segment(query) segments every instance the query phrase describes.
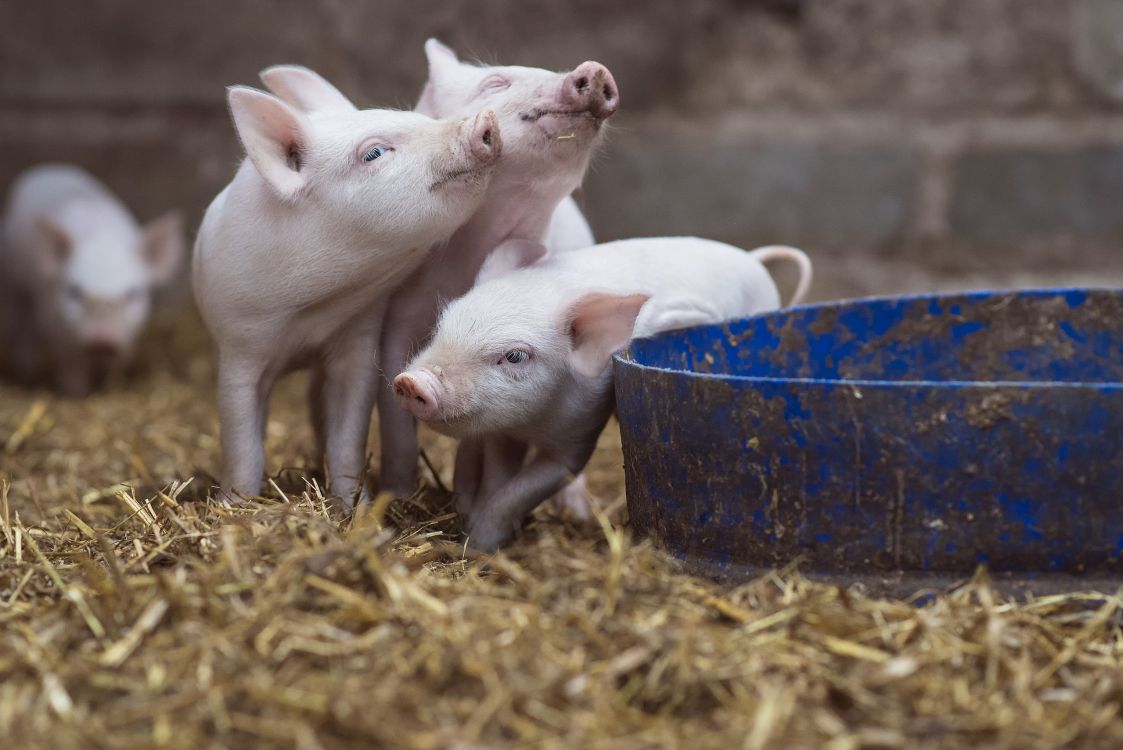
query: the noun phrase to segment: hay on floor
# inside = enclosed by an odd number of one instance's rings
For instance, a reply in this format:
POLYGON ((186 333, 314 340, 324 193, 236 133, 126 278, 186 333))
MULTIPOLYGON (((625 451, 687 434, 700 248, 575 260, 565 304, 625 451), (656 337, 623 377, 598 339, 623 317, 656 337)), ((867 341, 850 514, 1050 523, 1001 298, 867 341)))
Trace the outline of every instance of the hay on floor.
MULTIPOLYGON (((519 542, 496 557, 465 556, 448 496, 434 488, 345 520, 307 472, 311 442, 298 381, 283 384, 268 429, 270 465, 277 477, 263 501, 226 509, 206 500, 210 477, 219 464, 212 390, 213 360, 197 323, 159 327, 144 352, 149 365, 137 381, 86 401, 64 401, 45 393, 0 387, 0 733, 4 747, 97 748, 183 747, 412 748, 481 747, 620 748, 1110 747, 1123 747, 1122 602, 1118 596, 1076 594, 1005 602, 980 578, 920 606, 811 582, 789 569, 734 588, 687 576, 646 543, 635 543, 622 525, 622 480, 615 434, 607 435, 591 467, 591 486, 608 508, 585 526, 540 511, 519 542)), ((447 442, 427 441, 434 464, 446 471, 451 461, 447 442)))

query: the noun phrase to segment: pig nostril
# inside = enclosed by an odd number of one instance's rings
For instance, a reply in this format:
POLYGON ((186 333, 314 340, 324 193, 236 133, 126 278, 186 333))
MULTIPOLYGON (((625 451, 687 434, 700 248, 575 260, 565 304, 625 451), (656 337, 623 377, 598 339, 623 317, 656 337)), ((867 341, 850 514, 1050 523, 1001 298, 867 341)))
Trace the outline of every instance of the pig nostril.
POLYGON ((588 78, 583 76, 577 79, 575 83, 576 89, 578 93, 585 93, 588 88, 588 78))
POLYGON ((614 95, 612 88, 606 85, 603 89, 603 95, 605 100, 609 101, 613 99, 614 95))
POLYGON ((415 396, 415 400, 420 404, 422 405, 426 405, 427 403, 425 399, 421 396, 415 396))
POLYGON ((482 136, 482 140, 484 144, 490 147, 493 141, 491 129, 487 129, 489 130, 485 130, 482 136))

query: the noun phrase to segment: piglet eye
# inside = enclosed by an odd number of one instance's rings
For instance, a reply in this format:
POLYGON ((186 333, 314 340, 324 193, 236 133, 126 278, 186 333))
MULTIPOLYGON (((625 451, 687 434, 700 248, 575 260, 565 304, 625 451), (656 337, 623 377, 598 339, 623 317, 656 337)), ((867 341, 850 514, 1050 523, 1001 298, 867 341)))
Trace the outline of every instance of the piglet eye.
POLYGON ((367 150, 362 157, 363 161, 368 163, 372 162, 380 157, 385 153, 386 149, 379 146, 374 146, 367 150))
POLYGON ((529 359, 529 355, 525 350, 510 350, 504 355, 504 359, 511 364, 519 364, 529 359))
POLYGON ((484 91, 499 90, 505 89, 511 87, 511 81, 505 78, 498 76, 493 76, 484 81, 481 87, 484 91))

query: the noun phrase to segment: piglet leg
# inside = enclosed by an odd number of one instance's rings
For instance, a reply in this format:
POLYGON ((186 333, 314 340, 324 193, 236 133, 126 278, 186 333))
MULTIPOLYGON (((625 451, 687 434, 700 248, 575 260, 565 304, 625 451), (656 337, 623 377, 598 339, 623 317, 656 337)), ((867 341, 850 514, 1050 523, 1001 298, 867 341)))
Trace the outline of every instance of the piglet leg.
POLYGON ((323 367, 322 406, 326 460, 330 489, 342 499, 345 510, 353 508, 356 502, 367 501, 368 495, 362 482, 366 467, 366 450, 370 421, 378 390, 377 366, 378 320, 356 321, 343 338, 334 342, 326 353, 323 367))
POLYGON ((265 464, 263 444, 268 398, 273 382, 272 377, 267 377, 261 363, 233 357, 220 352, 218 380, 218 405, 221 428, 221 439, 224 462, 222 493, 230 502, 241 502, 239 495, 255 495, 259 493, 265 464))
POLYGON ((517 474, 524 463, 528 447, 523 441, 499 435, 482 438, 468 438, 461 442, 457 452, 454 476, 454 489, 457 495, 457 510, 466 520, 470 518, 476 499, 490 497, 517 474))
POLYGON ((557 459, 539 455, 531 460, 522 470, 493 495, 483 500, 474 511, 468 525, 468 542, 473 548, 484 551, 494 551, 511 538, 525 517, 537 506, 563 487, 572 475, 571 471, 557 459))
POLYGON ((388 314, 380 349, 381 366, 385 377, 378 394, 380 449, 380 489, 399 497, 406 496, 412 492, 416 483, 419 452, 416 419, 397 405, 392 384, 393 378, 405 369, 411 346, 426 335, 426 327, 413 325, 417 320, 396 315, 392 309, 388 314))
POLYGON ((72 398, 80 398, 88 396, 93 391, 91 374, 84 357, 72 355, 68 357, 56 357, 55 363, 56 381, 56 386, 63 395, 72 398))
POLYGON ((36 342, 35 330, 28 317, 32 303, 30 297, 0 283, 0 325, 4 327, 0 334, 0 363, 5 351, 8 356, 7 364, 13 377, 20 383, 30 383, 34 377, 37 363, 38 348, 36 342))
POLYGON ((315 460, 321 468, 326 451, 326 433, 324 407, 324 395, 325 377, 323 367, 317 364, 311 368, 309 377, 307 393, 310 420, 313 431, 316 446, 315 460))
POLYGON ((529 448, 525 442, 502 434, 495 434, 484 439, 483 465, 482 470, 483 474, 480 491, 481 497, 490 497, 517 475, 524 465, 529 448))
POLYGON ((479 494, 482 479, 483 463, 483 440, 479 438, 467 438, 461 441, 457 449, 454 468, 453 487, 456 498, 456 509, 458 513, 466 518, 470 513, 479 494))

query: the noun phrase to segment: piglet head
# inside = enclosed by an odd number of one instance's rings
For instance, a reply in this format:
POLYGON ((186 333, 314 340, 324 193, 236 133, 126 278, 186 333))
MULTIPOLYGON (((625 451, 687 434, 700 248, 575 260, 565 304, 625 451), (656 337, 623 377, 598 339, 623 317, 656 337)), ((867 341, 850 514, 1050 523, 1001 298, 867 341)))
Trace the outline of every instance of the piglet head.
POLYGON ((648 295, 593 292, 559 305, 545 304, 539 283, 549 283, 547 275, 533 269, 499 278, 479 286, 450 305, 442 315, 430 344, 393 383, 399 405, 438 431, 459 438, 502 431, 529 434, 551 409, 580 407, 576 405, 563 406, 566 387, 576 379, 598 379, 607 375, 612 354, 630 339, 635 320, 648 295))
POLYGON ((108 368, 128 357, 149 314, 153 288, 172 281, 186 254, 182 217, 176 212, 171 212, 138 229, 130 217, 110 215, 78 205, 72 208, 63 223, 47 217, 40 220, 39 257, 46 282, 51 290, 51 314, 68 337, 91 362, 95 370, 108 368))
POLYGON ((356 226, 382 246, 408 245, 425 246, 445 239, 479 207, 503 147, 495 113, 479 110, 466 117, 438 120, 413 112, 356 109, 337 91, 316 94, 309 87, 309 70, 290 80, 271 69, 261 75, 286 94, 290 101, 247 87, 232 87, 227 95, 236 130, 255 169, 279 199, 296 210, 304 209, 337 227, 356 226))
POLYGON ((565 195, 579 185, 605 121, 615 113, 619 103, 619 92, 611 72, 601 63, 589 61, 568 72, 558 73, 536 68, 513 66, 490 66, 461 63, 453 51, 435 39, 431 39, 424 45, 429 64, 429 79, 416 109, 435 116, 462 116, 485 107, 495 112, 506 141, 501 174, 518 175, 525 184, 527 175, 558 186, 558 191, 565 195))

